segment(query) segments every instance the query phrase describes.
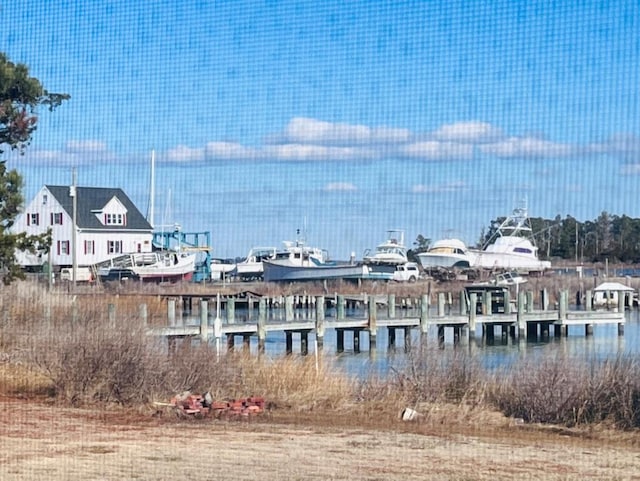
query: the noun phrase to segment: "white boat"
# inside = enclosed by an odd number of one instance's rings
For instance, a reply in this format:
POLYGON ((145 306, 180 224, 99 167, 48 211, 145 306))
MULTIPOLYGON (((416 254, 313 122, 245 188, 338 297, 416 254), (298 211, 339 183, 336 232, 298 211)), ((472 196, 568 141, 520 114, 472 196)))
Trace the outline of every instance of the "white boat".
POLYGON ((191 280, 195 269, 196 254, 176 251, 161 250, 152 252, 123 254, 102 262, 96 265, 96 273, 102 281, 121 280, 127 279, 156 282, 186 280, 191 280))
POLYGON ((365 264, 370 264, 393 265, 404 264, 408 262, 407 249, 404 243, 404 230, 387 230, 388 235, 386 240, 377 246, 373 254, 365 253, 363 260, 365 264))
POLYGON ((263 277, 264 266, 263 268, 263 261, 267 259, 274 259, 277 252, 277 247, 252 247, 244 259, 235 264, 234 268, 229 273, 229 275, 243 281, 261 280, 263 277))
POLYGON ((420 263, 425 270, 431 270, 435 268, 444 268, 448 269, 455 268, 468 268, 475 264, 476 256, 465 244, 462 240, 454 238, 447 238, 436 241, 426 252, 417 254, 420 263))
POLYGON ((515 270, 526 272, 540 272, 550 268, 551 264, 538 258, 538 248, 535 246, 531 226, 526 207, 518 207, 500 225, 495 233, 480 251, 472 251, 475 255, 474 267, 486 269, 515 270))

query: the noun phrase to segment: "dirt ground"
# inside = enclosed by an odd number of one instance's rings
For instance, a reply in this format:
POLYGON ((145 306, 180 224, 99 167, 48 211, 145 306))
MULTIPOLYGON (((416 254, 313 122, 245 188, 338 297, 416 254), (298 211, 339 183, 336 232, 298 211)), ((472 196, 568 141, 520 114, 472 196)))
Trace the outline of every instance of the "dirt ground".
POLYGON ((3 481, 43 479, 52 481, 129 480, 297 480, 494 480, 498 479, 539 480, 640 480, 640 435, 603 436, 572 433, 566 430, 542 430, 507 422, 488 430, 478 429, 462 434, 426 423, 406 423, 395 419, 387 429, 323 423, 316 419, 306 423, 292 422, 266 414, 250 419, 214 420, 179 420, 169 413, 159 417, 136 412, 95 411, 57 407, 39 402, 0 398, 0 477, 3 481))

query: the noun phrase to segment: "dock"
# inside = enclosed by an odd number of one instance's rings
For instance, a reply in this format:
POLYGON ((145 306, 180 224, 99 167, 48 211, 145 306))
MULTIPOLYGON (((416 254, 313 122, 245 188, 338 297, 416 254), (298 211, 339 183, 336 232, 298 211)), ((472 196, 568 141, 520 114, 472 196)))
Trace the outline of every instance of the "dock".
POLYGON ((581 326, 586 336, 593 335, 593 325, 616 324, 618 335, 624 335, 625 310, 631 300, 623 295, 619 296, 618 306, 608 310, 593 310, 589 301, 583 310, 569 310, 568 291, 559 292, 554 306, 550 308, 549 295, 541 290, 536 306, 533 292, 521 292, 512 301, 508 290, 488 290, 481 295, 461 293, 455 309, 451 294, 439 292, 433 296, 424 293, 419 299, 396 299, 396 295, 379 296, 368 295, 300 296, 234 296, 210 295, 167 297, 167 326, 147 328, 149 335, 167 339, 170 349, 174 348, 177 340, 198 340, 205 343, 215 342, 217 349, 233 350, 239 337, 244 348, 249 348, 252 339, 257 339, 258 352, 264 352, 267 333, 280 332, 285 336, 286 354, 293 353, 293 335, 300 338, 300 353, 308 354, 310 333, 314 335, 318 348, 322 348, 326 330, 333 329, 336 334, 336 353, 344 352, 345 333, 352 333, 354 351, 359 352, 362 347, 362 338, 365 333, 370 351, 376 349, 377 335, 380 329, 387 329, 388 348, 395 348, 397 330, 404 336, 405 348, 410 346, 412 331, 417 329, 422 339, 435 326, 439 345, 444 346, 445 329, 452 329, 454 346, 464 338, 471 340, 481 335, 483 341, 492 342, 499 330, 501 336, 515 342, 552 336, 567 337, 569 327, 581 326), (360 311, 360 316, 346 315, 348 309, 360 311), (238 318, 237 313, 240 308, 245 314, 243 319, 238 318))

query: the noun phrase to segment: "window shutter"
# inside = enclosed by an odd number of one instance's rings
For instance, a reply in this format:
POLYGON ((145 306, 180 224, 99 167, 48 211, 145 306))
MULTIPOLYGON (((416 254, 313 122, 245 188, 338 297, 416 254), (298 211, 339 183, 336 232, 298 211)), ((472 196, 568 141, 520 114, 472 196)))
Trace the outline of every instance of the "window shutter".
POLYGON ((57 241, 57 253, 58 257, 60 255, 61 247, 61 241, 57 241))
POLYGON ((26 219, 26 223, 28 227, 30 224, 31 218, 31 214, 27 214, 26 219))
POLYGON ((53 213, 50 213, 50 224, 53 225, 54 223, 54 217, 53 213))
POLYGON ((60 225, 64 224, 63 223, 63 214, 61 213, 59 214, 60 218, 60 225))

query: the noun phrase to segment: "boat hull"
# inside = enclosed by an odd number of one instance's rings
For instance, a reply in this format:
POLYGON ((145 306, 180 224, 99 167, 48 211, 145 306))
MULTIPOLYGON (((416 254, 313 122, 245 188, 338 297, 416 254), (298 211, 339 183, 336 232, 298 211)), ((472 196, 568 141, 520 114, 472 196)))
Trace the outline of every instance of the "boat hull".
POLYGON ((153 252, 151 253, 135 253, 118 256, 98 265, 96 269, 101 281, 110 281, 137 280, 145 282, 176 282, 182 280, 191 280, 195 271, 195 255, 170 252, 153 252))
POLYGON ((288 263, 264 260, 263 262, 264 274, 263 272, 265 282, 304 281, 334 279, 362 279, 367 278, 369 271, 367 267, 361 264, 308 265, 308 266, 293 265, 288 263))

